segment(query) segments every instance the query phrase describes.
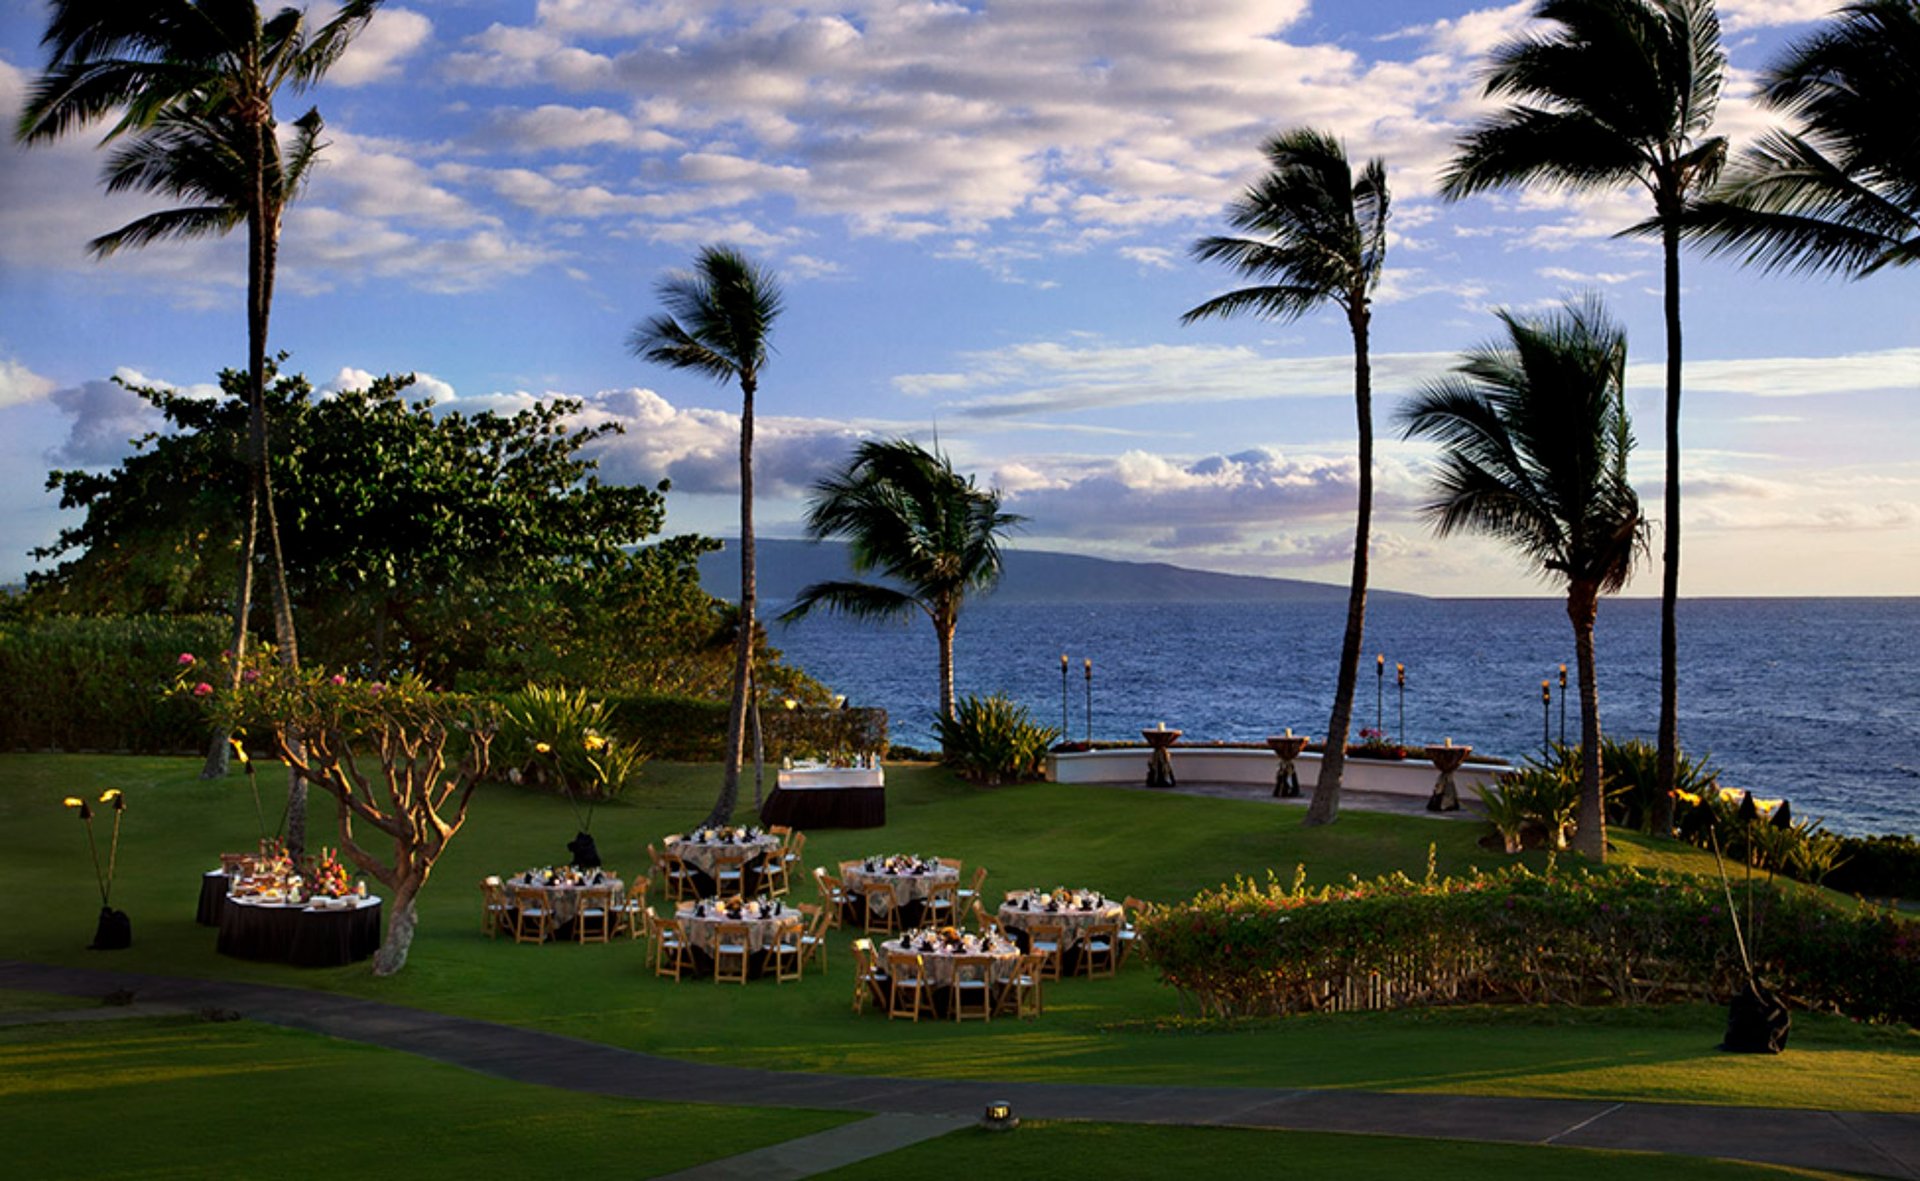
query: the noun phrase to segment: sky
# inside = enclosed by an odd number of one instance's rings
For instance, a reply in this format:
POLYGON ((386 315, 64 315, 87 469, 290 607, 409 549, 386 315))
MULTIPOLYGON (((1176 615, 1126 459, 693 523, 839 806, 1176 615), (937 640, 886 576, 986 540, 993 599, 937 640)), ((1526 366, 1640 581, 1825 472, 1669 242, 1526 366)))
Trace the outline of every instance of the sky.
MULTIPOLYGON (((709 242, 736 245, 780 276, 786 297, 756 405, 757 529, 797 537, 809 487, 869 436, 936 442, 1026 520, 1014 546, 1344 584, 1351 552, 1357 471, 1349 331, 1335 309, 1285 324, 1244 318, 1181 326, 1181 313, 1238 282, 1188 252, 1260 170, 1263 139, 1305 125, 1340 136, 1352 158, 1383 157, 1393 193, 1390 252, 1372 323, 1377 451, 1372 585, 1439 596, 1556 593, 1511 552, 1480 538, 1436 539, 1420 516, 1434 452, 1398 437, 1395 408, 1496 330, 1496 308, 1537 315, 1570 296, 1597 292, 1629 332, 1635 481, 1650 516, 1661 516, 1663 339, 1657 247, 1614 235, 1650 212, 1645 195, 1514 192, 1443 203, 1435 184, 1462 132, 1490 110, 1477 81, 1489 49, 1527 28, 1530 3, 1478 8, 1458 0, 452 0, 386 5, 324 82, 278 103, 283 124, 315 105, 326 120, 323 166, 285 220, 270 345, 325 392, 360 386, 379 373, 417 373, 415 395, 470 412, 578 398, 581 422, 625 425, 595 452, 606 480, 671 483, 668 531, 737 534, 738 390, 631 356, 628 333, 659 308, 656 285, 709 242)), ((1690 253, 1684 258, 1683 595, 1914 595, 1920 576, 1920 268, 1858 281, 1768 275, 1690 253)), ((111 379, 208 391, 219 369, 245 365, 243 234, 91 259, 84 244, 160 205, 149 197, 104 194, 97 133, 43 146, 0 145, 0 582, 20 578, 63 524, 47 471, 112 466, 156 420, 111 379)), ((1715 128, 1739 146, 1772 124, 1750 100, 1756 74, 1832 7, 1830 0, 1721 0, 1731 70, 1715 128)), ((43 60, 39 0, 0 0, 0 115, 10 127, 43 60)), ((1657 555, 1626 593, 1658 595, 1657 555)))

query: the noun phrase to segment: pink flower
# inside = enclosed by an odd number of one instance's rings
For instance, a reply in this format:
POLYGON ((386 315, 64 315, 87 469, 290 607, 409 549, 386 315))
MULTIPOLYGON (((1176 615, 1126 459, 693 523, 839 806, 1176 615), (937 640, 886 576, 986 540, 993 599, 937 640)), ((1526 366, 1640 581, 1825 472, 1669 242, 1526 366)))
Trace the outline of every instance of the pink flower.
POLYGON ((248 669, 243 672, 242 678, 244 683, 252 684, 258 680, 260 676, 259 670, 255 669, 248 669))
POLYGON ((344 686, 346 683, 346 678, 340 674, 335 674, 330 679, 330 683, 336 686, 344 686))
POLYGON ((383 692, 386 687, 384 683, 376 682, 369 686, 370 692, 376 694, 383 692))
POLYGON ((194 696, 201 698, 211 695, 214 691, 212 686, 208 683, 204 682, 200 682, 195 685, 192 691, 194 696))
POLYGON ((183 652, 179 655, 177 663, 182 666, 190 666, 196 663, 196 659, 191 652, 183 652))

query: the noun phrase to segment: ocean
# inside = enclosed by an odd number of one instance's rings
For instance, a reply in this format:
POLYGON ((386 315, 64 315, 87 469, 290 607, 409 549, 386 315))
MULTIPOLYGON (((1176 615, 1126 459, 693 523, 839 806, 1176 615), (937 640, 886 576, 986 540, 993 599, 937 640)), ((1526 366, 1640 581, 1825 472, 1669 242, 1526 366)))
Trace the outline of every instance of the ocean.
MULTIPOLYGON (((1843 833, 1920 832, 1920 599, 1695 599, 1679 604, 1681 742, 1686 752, 1709 757, 1725 784, 1792 801, 1795 815, 1843 833)), ((1322 738, 1330 712, 1344 608, 1318 604, 995 604, 990 598, 967 607, 955 640, 957 692, 1008 695, 1048 726, 1062 723, 1061 654, 1069 656, 1065 727, 1068 738, 1125 739, 1159 723, 1184 731, 1188 741, 1255 741, 1288 728, 1322 738), (1091 712, 1082 669, 1093 660, 1091 712)), ((1544 727, 1557 740, 1562 725, 1558 665, 1569 665, 1566 735, 1577 741, 1579 718, 1571 630, 1558 600, 1387 599, 1371 603, 1353 728, 1381 726, 1389 739, 1416 745, 1447 738, 1516 761, 1541 749, 1543 731, 1540 680, 1554 682, 1544 727), (1403 727, 1394 665, 1406 665, 1403 727), (1385 656, 1384 692, 1378 692, 1375 655, 1385 656)), ((932 747, 938 673, 930 624, 871 624, 824 616, 772 627, 772 642, 792 661, 857 704, 887 708, 894 742, 932 747)), ((1610 736, 1654 738, 1658 705, 1658 601, 1603 600, 1596 635, 1601 721, 1610 736)))

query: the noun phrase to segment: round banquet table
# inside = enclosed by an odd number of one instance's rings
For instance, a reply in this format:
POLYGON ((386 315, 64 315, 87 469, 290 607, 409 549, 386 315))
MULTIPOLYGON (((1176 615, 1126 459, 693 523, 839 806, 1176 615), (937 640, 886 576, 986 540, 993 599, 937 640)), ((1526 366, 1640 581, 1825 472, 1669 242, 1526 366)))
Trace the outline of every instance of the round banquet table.
POLYGON ((993 959, 992 980, 997 985, 1003 984, 1012 978, 1022 953, 1017 945, 1006 939, 997 940, 989 950, 957 950, 939 940, 934 940, 930 948, 918 943, 910 945, 906 938, 902 937, 880 943, 878 950, 883 968, 888 954, 916 955, 920 957, 931 994, 932 1005, 937 1015, 945 1016, 951 1013, 951 989, 954 979, 956 957, 987 955, 993 959))
POLYGON ((675 913, 687 935, 687 942, 701 968, 710 973, 713 968, 713 950, 722 924, 742 924, 748 929, 749 975, 759 975, 762 967, 762 953, 776 938, 781 927, 804 923, 805 915, 795 906, 781 903, 777 912, 762 913, 759 903, 747 903, 738 919, 711 905, 701 907, 699 903, 689 901, 678 904, 675 913), (696 908, 703 909, 704 913, 696 913, 696 908))
POLYGON ((220 953, 246 959, 283 962, 302 967, 340 966, 367 958, 379 947, 381 936, 381 899, 376 896, 356 900, 350 909, 313 910, 305 906, 228 896, 221 911, 217 949, 220 953))
MULTIPOLYGON (((947 884, 957 886, 960 879, 960 870, 939 864, 926 871, 899 873, 883 869, 869 870, 862 865, 847 867, 842 876, 848 907, 857 918, 865 914, 864 886, 874 883, 886 883, 891 889, 891 897, 902 928, 921 926, 924 904, 936 884, 947 884)), ((951 921, 959 921, 957 913, 951 921)))
POLYGON ((232 879, 224 869, 216 869, 203 874, 196 913, 196 923, 205 926, 219 926, 220 916, 230 889, 232 879))
POLYGON ((1064 973, 1071 974, 1078 959, 1080 946, 1090 928, 1097 925, 1123 925, 1125 918, 1124 906, 1108 898, 1099 906, 1082 908, 1071 904, 1052 909, 1037 905, 1025 907, 1021 905, 1024 895, 1009 894, 998 909, 996 919, 1002 929, 1016 934, 1025 946, 1028 926, 1035 923, 1059 925, 1063 930, 1062 967, 1064 973))
POLYGON ((728 841, 702 841, 686 836, 669 839, 666 846, 695 873, 695 885, 702 896, 712 896, 717 888, 714 872, 721 856, 730 851, 744 849, 749 853, 742 866, 743 880, 740 889, 741 894, 756 893, 757 865, 780 848, 781 838, 765 833, 753 837, 728 841))
POLYGON ((551 929, 555 937, 560 937, 559 929, 572 923, 577 917, 580 892, 588 890, 611 889, 613 901, 617 904, 624 895, 624 884, 622 880, 606 875, 598 883, 560 883, 544 885, 528 881, 524 874, 506 879, 504 884, 511 899, 514 894, 537 893, 545 900, 553 918, 551 929))

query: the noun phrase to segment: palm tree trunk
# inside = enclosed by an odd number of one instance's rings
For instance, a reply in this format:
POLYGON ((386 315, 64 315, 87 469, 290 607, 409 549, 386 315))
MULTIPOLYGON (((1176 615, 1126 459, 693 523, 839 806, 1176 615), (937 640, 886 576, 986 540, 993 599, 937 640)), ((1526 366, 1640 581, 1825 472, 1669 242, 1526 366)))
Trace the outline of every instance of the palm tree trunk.
POLYGON ((1606 832, 1604 802, 1602 791, 1601 739, 1595 662, 1594 631, 1597 609, 1598 587, 1590 583, 1574 582, 1568 586, 1567 612, 1574 631, 1581 707, 1581 784, 1573 849, 1596 861, 1604 861, 1606 854, 1606 832))
POLYGON ((1359 494, 1349 598, 1335 697, 1326 737, 1320 770, 1305 822, 1310 826, 1327 824, 1337 820, 1345 756, 1363 637, 1369 558, 1373 448, 1368 311, 1363 304, 1348 314, 1355 350, 1354 386, 1358 433, 1359 494))
POLYGON ((1679 747, 1677 727, 1677 602, 1681 522, 1680 457, 1679 429, 1682 386, 1682 329, 1680 297, 1678 202, 1670 209, 1663 208, 1664 300, 1666 339, 1665 468, 1660 657, 1660 702, 1657 735, 1656 785, 1651 820, 1652 831, 1659 837, 1672 833, 1676 772, 1679 747))
MULTIPOLYGON (((253 495, 264 518, 276 646, 279 662, 288 670, 298 670, 299 659, 270 474, 270 454, 264 392, 266 349, 277 252, 278 216, 270 213, 267 192, 265 137, 271 134, 270 107, 265 117, 255 119, 249 143, 254 157, 248 162, 253 187, 248 215, 249 272, 248 309, 249 349, 249 432, 253 495)), ((305 781, 289 767, 286 842, 291 853, 304 853, 307 793, 305 781)), ((298 733, 289 736, 298 751, 298 733)))
POLYGON ((756 380, 743 372, 740 381, 743 398, 740 452, 741 498, 741 594, 733 685, 723 759, 723 781, 721 791, 705 823, 715 826, 728 823, 737 804, 750 684, 756 600, 756 580, 753 523, 753 483, 751 458, 754 422, 753 408, 756 380))
POLYGON ((953 655, 953 642, 957 621, 957 612, 948 604, 942 603, 935 611, 933 619, 937 637, 939 669, 941 714, 946 721, 952 722, 956 714, 955 685, 953 655))
MULTIPOLYGON (((229 648, 232 653, 227 687, 230 692, 237 691, 242 683, 253 588, 253 568, 258 534, 258 504, 249 462, 245 520, 243 524, 234 610, 234 632, 229 648)), ((224 729, 215 729, 201 774, 202 779, 224 778, 230 770, 229 732, 224 729)))

